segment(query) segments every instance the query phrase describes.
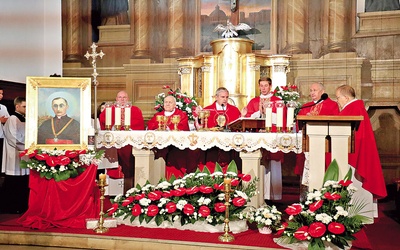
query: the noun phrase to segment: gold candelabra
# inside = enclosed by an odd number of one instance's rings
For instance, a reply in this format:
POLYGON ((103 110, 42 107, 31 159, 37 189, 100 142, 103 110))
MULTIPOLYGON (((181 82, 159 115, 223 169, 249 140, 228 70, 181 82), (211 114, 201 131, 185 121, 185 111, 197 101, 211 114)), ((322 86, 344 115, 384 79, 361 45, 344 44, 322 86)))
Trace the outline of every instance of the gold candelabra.
POLYGON ((224 242, 230 242, 234 241, 234 236, 230 234, 229 233, 230 230, 229 225, 229 212, 230 202, 229 204, 230 198, 230 193, 232 192, 231 187, 231 179, 229 178, 225 178, 224 181, 224 187, 225 199, 225 203, 224 203, 226 208, 225 210, 224 229, 224 234, 218 237, 219 241, 224 242))
POLYGON ((104 195, 105 191, 105 187, 109 185, 106 182, 106 175, 104 174, 100 174, 99 177, 99 181, 97 185, 99 186, 101 195, 100 200, 100 209, 98 225, 94 230, 97 233, 106 233, 108 230, 108 228, 104 227, 104 199, 105 199, 104 195))

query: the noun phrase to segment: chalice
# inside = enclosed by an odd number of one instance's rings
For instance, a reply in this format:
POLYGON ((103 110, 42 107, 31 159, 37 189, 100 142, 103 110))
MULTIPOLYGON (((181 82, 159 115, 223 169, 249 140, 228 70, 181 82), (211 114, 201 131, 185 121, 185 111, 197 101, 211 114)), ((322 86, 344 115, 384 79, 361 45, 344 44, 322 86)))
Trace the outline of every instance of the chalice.
POLYGON ((161 115, 157 115, 156 118, 157 123, 158 121, 158 129, 156 130, 160 130, 158 131, 162 130, 162 124, 164 119, 163 117, 165 116, 161 115))
POLYGON ((167 116, 163 116, 163 129, 162 130, 166 131, 167 126, 168 118, 167 116))
POLYGON ((178 125, 180 121, 180 116, 178 115, 173 115, 171 120, 174 125, 174 131, 178 131, 178 125))
POLYGON ((210 116, 210 110, 204 110, 205 113, 204 118, 204 129, 207 130, 208 130, 208 125, 207 127, 208 119, 210 116))

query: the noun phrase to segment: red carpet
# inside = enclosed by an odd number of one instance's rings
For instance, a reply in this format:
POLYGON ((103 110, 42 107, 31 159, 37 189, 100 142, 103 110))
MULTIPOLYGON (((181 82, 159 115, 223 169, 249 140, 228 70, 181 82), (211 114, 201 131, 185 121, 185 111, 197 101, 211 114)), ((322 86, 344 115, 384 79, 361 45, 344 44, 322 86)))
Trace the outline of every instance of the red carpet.
MULTIPOLYGON (((2 215, 0 218, 0 231, 7 231, 40 232, 47 233, 51 232, 56 233, 95 235, 105 237, 111 236, 141 238, 165 240, 171 240, 193 242, 198 242, 222 244, 228 244, 245 246, 264 247, 283 248, 273 242, 273 235, 265 235, 261 234, 256 230, 251 229, 245 232, 239 234, 235 234, 235 241, 231 243, 222 243, 218 241, 218 237, 222 233, 206 233, 194 232, 186 230, 185 231, 174 229, 152 229, 140 227, 133 227, 121 225, 116 228, 110 228, 109 232, 100 235, 95 233, 94 230, 66 228, 52 228, 44 230, 32 230, 28 228, 25 228, 16 223, 18 217, 14 215, 2 215)), ((372 249, 370 244, 364 231, 362 231, 356 234, 357 240, 353 242, 353 245, 352 249, 372 249)))

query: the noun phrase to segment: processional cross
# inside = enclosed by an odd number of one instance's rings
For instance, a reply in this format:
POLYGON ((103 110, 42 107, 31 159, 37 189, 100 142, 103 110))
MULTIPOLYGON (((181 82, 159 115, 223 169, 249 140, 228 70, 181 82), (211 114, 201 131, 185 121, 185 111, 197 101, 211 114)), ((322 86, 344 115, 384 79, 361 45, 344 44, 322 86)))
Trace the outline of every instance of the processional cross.
POLYGON ((92 62, 91 63, 93 68, 93 72, 92 74, 93 78, 94 92, 94 102, 95 100, 94 107, 94 127, 95 133, 96 135, 98 131, 97 124, 97 87, 98 83, 97 78, 98 74, 97 71, 96 58, 99 57, 102 59, 102 57, 106 54, 104 54, 101 49, 100 53, 98 53, 97 54, 96 49, 98 46, 93 42, 91 46, 90 47, 92 50, 90 54, 89 54, 88 50, 84 56, 89 60, 90 56, 92 58, 92 62))

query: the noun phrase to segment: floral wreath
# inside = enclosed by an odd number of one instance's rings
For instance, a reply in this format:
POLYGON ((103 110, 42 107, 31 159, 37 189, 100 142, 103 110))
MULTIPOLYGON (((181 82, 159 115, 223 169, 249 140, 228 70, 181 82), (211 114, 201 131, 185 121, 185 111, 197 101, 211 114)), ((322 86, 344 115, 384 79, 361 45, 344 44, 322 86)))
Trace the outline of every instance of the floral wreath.
POLYGON ((175 91, 170 88, 170 86, 166 85, 162 87, 164 88, 162 89, 169 89, 166 96, 165 92, 160 93, 156 96, 155 105, 154 109, 159 112, 163 111, 164 99, 167 96, 173 96, 176 100, 176 106, 181 110, 187 113, 189 121, 194 121, 194 118, 193 113, 196 108, 198 105, 194 97, 192 97, 188 96, 186 92, 182 93, 180 89, 178 87, 175 91))
POLYGON ((86 170, 86 168, 92 164, 99 164, 104 156, 104 151, 102 150, 98 151, 82 149, 83 150, 57 150, 37 149, 33 151, 27 149, 20 153, 20 157, 23 158, 20 162, 20 167, 24 169, 28 168, 29 169, 38 172, 42 178, 53 179, 56 181, 61 181, 78 176, 78 175, 86 170), (24 157, 30 158, 25 161, 24 157))

